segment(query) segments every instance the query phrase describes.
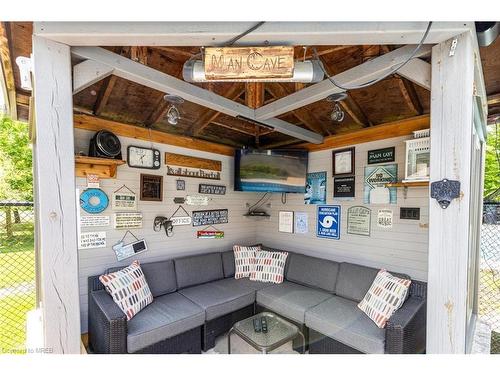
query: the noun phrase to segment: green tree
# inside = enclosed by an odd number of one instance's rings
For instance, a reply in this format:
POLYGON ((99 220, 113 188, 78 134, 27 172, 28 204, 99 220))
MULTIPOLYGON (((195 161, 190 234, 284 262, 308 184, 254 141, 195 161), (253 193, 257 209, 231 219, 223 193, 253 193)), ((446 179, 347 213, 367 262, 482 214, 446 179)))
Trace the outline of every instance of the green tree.
POLYGON ((15 121, 3 115, 0 119, 0 199, 8 199, 33 201, 33 195, 32 149, 29 139, 29 127, 27 123, 15 121))
POLYGON ((488 134, 486 152, 485 169, 484 192, 484 196, 488 195, 500 188, 500 126, 498 123, 493 125, 488 126, 488 134))

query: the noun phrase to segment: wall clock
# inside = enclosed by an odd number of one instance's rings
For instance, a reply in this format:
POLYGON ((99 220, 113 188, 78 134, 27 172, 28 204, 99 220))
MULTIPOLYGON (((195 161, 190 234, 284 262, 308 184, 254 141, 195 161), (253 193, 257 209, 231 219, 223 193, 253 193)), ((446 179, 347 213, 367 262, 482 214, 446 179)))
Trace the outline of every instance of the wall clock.
POLYGON ((140 147, 138 146, 128 146, 127 151, 127 162, 129 167, 148 169, 159 169, 161 164, 160 159, 160 151, 156 149, 140 147))

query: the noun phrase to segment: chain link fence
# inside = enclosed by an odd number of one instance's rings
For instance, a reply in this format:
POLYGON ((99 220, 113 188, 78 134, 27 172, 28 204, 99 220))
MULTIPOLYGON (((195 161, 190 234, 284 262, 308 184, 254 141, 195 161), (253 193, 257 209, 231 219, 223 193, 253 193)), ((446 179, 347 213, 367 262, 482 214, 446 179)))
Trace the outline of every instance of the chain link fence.
POLYGON ((483 223, 481 233, 481 256, 479 286, 479 314, 482 320, 488 324, 492 330, 492 336, 491 349, 492 353, 500 353, 500 203, 487 203, 484 204, 483 217, 483 223))
POLYGON ((26 336, 26 313, 35 308, 36 295, 35 272, 34 231, 34 215, 32 202, 0 201, 0 353, 24 353, 26 336))

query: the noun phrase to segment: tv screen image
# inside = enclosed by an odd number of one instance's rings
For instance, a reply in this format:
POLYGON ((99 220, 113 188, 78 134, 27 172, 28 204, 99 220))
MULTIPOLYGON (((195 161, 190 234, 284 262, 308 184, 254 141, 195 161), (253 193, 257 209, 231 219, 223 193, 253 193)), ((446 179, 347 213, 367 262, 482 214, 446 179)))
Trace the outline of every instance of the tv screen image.
POLYGON ((304 193, 305 189, 308 159, 308 152, 301 150, 258 150, 246 149, 244 150, 237 150, 235 157, 235 190, 240 191, 263 192, 300 193, 304 193))

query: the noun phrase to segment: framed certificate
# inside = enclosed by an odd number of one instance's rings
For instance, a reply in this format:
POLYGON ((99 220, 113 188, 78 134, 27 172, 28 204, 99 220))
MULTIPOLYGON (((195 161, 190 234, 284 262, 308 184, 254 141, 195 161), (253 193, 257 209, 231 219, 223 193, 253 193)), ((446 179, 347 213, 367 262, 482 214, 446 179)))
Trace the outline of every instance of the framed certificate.
POLYGON ((355 148, 354 147, 350 148, 338 150, 333 151, 333 176, 345 175, 349 175, 354 174, 355 162, 355 148))

